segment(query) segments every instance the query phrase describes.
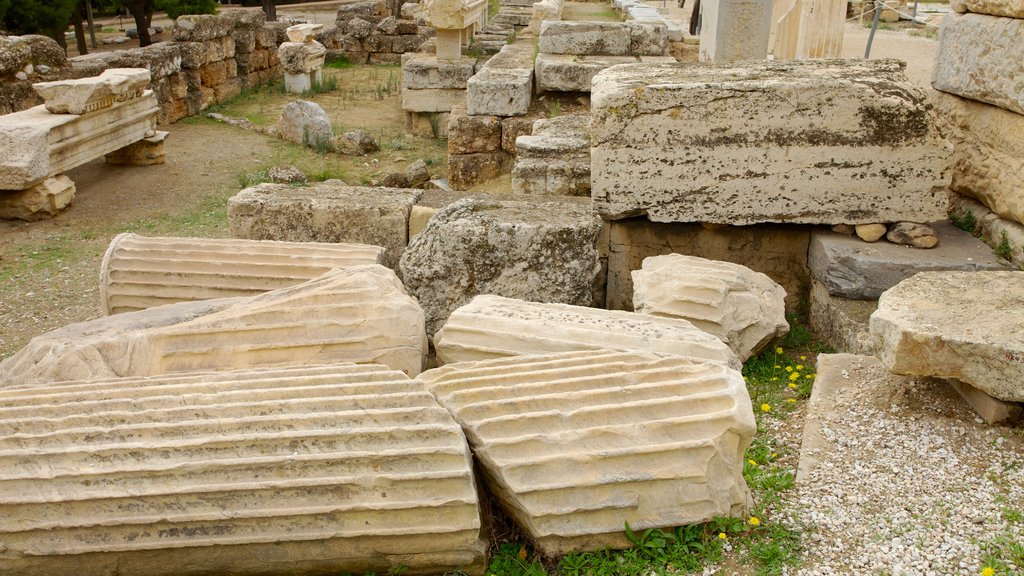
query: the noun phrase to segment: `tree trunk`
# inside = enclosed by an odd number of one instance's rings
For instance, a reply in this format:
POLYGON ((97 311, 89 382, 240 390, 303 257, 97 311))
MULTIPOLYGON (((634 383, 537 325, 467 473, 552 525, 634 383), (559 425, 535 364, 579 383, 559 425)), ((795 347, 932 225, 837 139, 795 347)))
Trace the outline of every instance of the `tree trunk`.
POLYGON ((153 44, 148 31, 150 26, 151 18, 150 4, 149 0, 132 0, 125 2, 125 6, 135 20, 139 41, 140 48, 153 44))
POLYGON ((275 0, 262 0, 263 9, 266 14, 267 21, 276 21, 276 9, 275 0))
POLYGON ((75 37, 78 51, 80 55, 86 55, 89 51, 86 40, 85 31, 82 22, 82 7, 81 3, 77 3, 74 8, 71 18, 75 34, 75 37))

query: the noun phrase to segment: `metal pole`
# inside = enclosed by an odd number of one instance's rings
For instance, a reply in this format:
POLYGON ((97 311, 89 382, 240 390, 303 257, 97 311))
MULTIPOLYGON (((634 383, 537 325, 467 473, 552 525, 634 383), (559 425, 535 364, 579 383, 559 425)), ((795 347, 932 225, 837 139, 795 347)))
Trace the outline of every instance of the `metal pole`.
POLYGON ((91 46, 94 50, 98 47, 96 37, 91 4, 91 0, 86 0, 85 4, 86 10, 86 15, 89 28, 91 46))
POLYGON ((875 0, 875 10, 872 25, 866 47, 864 59, 869 59, 869 58, 874 36, 880 21, 880 17, 883 7, 882 0, 875 0))
POLYGON ((915 0, 912 14, 912 18, 915 22, 916 21, 918 8, 918 0, 915 0))

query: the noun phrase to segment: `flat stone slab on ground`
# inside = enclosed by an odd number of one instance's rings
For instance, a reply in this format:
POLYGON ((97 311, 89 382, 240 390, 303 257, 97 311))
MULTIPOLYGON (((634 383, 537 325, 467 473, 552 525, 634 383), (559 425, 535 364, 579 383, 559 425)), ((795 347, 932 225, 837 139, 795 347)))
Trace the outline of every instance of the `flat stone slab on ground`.
POLYGON ((282 184, 261 184, 241 191, 228 201, 229 236, 236 238, 298 242, 351 242, 385 247, 384 264, 395 269, 407 243, 409 214, 422 191, 414 189, 401 189, 374 187, 352 187, 339 180, 330 180, 307 186, 298 187, 282 184))
POLYGON ((815 278, 825 286, 832 295, 851 299, 876 300, 885 291, 920 271, 955 271, 1006 270, 988 245, 947 221, 931 223, 940 240, 939 245, 931 249, 917 249, 884 241, 867 243, 854 236, 823 230, 812 231, 808 256, 808 265, 815 278))
POLYGON ((877 300, 854 300, 831 295, 826 287, 819 281, 812 279, 809 300, 809 318, 810 326, 814 333, 837 352, 864 355, 874 355, 874 346, 868 328, 868 320, 877 307, 877 300))
POLYGON ((1024 317, 1016 312, 1024 309, 1024 272, 985 272, 921 272, 888 290, 880 296, 878 308, 871 316, 869 327, 879 358, 893 373, 958 379, 1000 400, 1024 402, 1024 317))
POLYGON ((376 365, 335 364, 327 366, 279 368, 10 387, 0 390, 0 458, 4 463, 3 495, 0 507, 5 533, 0 572, 27 576, 72 575, 176 576, 205 574, 344 573, 385 572, 401 565, 406 573, 440 573, 476 566, 482 571, 484 546, 480 539, 480 515, 471 459, 462 430, 422 385, 402 373, 376 365))
POLYGON ((592 91, 592 196, 597 210, 606 220, 645 215, 654 222, 697 222, 739 225, 767 222, 822 224, 941 220, 946 217, 948 153, 929 117, 927 97, 903 73, 903 63, 892 60, 819 60, 815 61, 747 62, 718 66, 694 64, 641 64, 608 68, 594 77, 592 91))
POLYGON ((718 363, 738 369, 741 363, 722 341, 684 320, 554 303, 538 303, 490 295, 480 295, 454 311, 433 339, 440 365, 470 361, 476 361, 522 355, 605 349, 610 350, 652 352, 678 355, 693 361, 718 363))
POLYGON ((550 91, 581 92, 591 92, 592 78, 604 69, 621 64, 634 64, 640 61, 634 56, 582 56, 566 54, 551 54, 539 53, 535 62, 535 79, 538 93, 550 91))
POLYGON ((440 60, 434 54, 416 53, 402 58, 403 88, 412 90, 431 89, 452 89, 465 90, 468 80, 476 72, 476 58, 466 56, 458 60, 440 60))
POLYGON ((308 282, 246 298, 226 298, 174 304, 72 324, 34 338, 21 350, 0 363, 0 387, 23 384, 129 376, 155 376, 172 373, 341 362, 379 363, 415 376, 423 368, 427 347, 422 311, 391 270, 377 264, 336 270, 308 282))
POLYGON ((995 105, 1024 115, 1024 83, 1018 81, 1024 74, 1024 19, 999 17, 980 14, 958 14, 952 11, 944 19, 938 39, 935 63, 932 76, 932 86, 937 90, 995 105))
POLYGON ((590 143, 589 130, 590 118, 588 114, 568 114, 549 119, 540 119, 534 122, 531 134, 518 136, 515 140, 515 163, 512 169, 512 190, 514 194, 588 196, 590 192, 590 143))
POLYGON ((534 75, 534 63, 533 42, 505 45, 500 52, 487 61, 467 83, 466 98, 467 108, 469 115, 521 116, 528 112, 533 91, 534 75))
POLYGON ((599 351, 526 356, 450 365, 423 373, 421 379, 464 428, 472 449, 496 498, 545 556, 573 551, 631 547, 623 532, 624 522, 634 530, 671 527, 705 522, 716 516, 740 515, 750 501, 742 472, 745 450, 753 438, 755 424, 748 393, 740 372, 714 363, 695 363, 673 355, 599 351))
POLYGON ((121 233, 112 240, 100 265, 100 299, 103 312, 109 314, 135 311, 178 302, 253 295, 298 284, 326 274, 332 269, 381 263, 384 251, 381 247, 362 244, 342 243, 281 242, 261 240, 195 238, 147 237, 131 233, 121 233))
POLYGON ((435 213, 424 230, 413 238, 401 260, 402 277, 411 294, 415 296, 427 314, 427 333, 432 335, 439 330, 452 312, 481 293, 546 302, 557 302, 584 306, 593 304, 601 270, 597 242, 602 224, 586 199, 547 196, 542 199, 517 201, 468 198, 446 206, 435 213))

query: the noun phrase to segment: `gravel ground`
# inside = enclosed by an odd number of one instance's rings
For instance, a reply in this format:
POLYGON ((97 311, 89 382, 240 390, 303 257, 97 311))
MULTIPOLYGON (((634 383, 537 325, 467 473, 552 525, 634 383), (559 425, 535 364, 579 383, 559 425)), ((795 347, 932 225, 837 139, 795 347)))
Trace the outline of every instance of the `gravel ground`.
MULTIPOLYGON (((985 425, 944 381, 891 376, 874 358, 841 354, 837 368, 828 371, 820 360, 815 395, 808 410, 807 427, 821 426, 805 435, 798 486, 787 501, 790 516, 811 529, 805 540, 805 560, 797 575, 849 574, 938 575, 980 574, 983 567, 984 547, 1002 537, 1014 542, 1022 542, 1021 524, 1007 517, 1024 512, 1024 429, 985 425)), ((1009 565, 1010 574, 1024 573, 1024 566, 1009 565)))

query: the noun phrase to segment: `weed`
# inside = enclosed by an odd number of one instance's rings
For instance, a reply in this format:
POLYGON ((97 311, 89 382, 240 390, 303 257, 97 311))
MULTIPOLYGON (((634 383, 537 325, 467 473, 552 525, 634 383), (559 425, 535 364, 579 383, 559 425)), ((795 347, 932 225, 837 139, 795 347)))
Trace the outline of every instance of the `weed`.
POLYGON ((557 117, 561 115, 561 107, 560 102, 557 98, 553 98, 549 101, 547 114, 549 118, 553 118, 557 117))
POLYGON ((352 63, 344 56, 341 56, 325 61, 323 67, 327 68, 336 69, 347 69, 352 67, 352 63))
POLYGON ((338 80, 333 76, 328 75, 320 81, 316 81, 312 83, 310 88, 302 92, 302 96, 310 96, 330 92, 336 90, 338 86, 338 80))
POLYGON ((269 168, 261 168, 255 170, 243 172, 237 175, 237 180, 240 188, 247 188, 261 183, 270 182, 269 173, 269 168))
POLYGON ((1006 231, 1001 232, 1001 239, 997 246, 994 249, 994 253, 999 257, 1006 260, 1011 260, 1012 250, 1006 231))
POLYGON ((491 559, 487 574, 495 576, 547 576, 547 572, 544 567, 536 557, 530 558, 525 546, 515 543, 502 543, 491 559))
POLYGON ((975 234, 977 230, 977 221, 973 212, 966 210, 961 211, 956 211, 950 214, 950 221, 958 228, 972 234, 975 234))

